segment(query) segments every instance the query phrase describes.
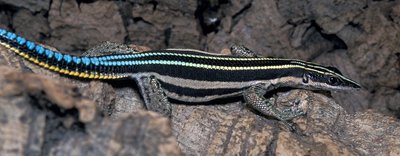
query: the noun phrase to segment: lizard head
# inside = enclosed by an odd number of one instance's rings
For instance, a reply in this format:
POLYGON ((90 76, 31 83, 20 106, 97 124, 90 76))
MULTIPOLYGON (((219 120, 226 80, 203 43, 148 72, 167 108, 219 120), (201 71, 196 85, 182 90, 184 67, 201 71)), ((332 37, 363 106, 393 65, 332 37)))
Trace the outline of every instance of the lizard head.
POLYGON ((318 65, 313 64, 311 65, 306 65, 305 71, 302 76, 302 82, 305 87, 312 89, 333 90, 349 90, 361 88, 360 84, 344 76, 337 68, 331 67, 326 67, 318 65))

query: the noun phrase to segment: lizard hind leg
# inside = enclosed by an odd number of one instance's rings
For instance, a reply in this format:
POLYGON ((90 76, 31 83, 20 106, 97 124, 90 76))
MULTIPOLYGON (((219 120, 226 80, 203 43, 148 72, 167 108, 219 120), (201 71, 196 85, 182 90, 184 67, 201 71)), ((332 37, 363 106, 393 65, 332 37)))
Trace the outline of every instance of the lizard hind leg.
POLYGON ((98 56, 103 55, 120 54, 134 53, 138 52, 136 51, 128 46, 128 45, 106 41, 84 52, 84 55, 89 56, 98 56))
POLYGON ((252 51, 246 47, 242 45, 239 45, 235 44, 233 45, 232 45, 230 49, 232 54, 232 55, 242 57, 258 57, 256 53, 253 51, 252 51))
POLYGON ((165 116, 167 117, 171 117, 171 109, 172 111, 171 105, 159 81, 153 76, 145 76, 137 79, 138 82, 144 102, 146 109, 160 113, 165 116))

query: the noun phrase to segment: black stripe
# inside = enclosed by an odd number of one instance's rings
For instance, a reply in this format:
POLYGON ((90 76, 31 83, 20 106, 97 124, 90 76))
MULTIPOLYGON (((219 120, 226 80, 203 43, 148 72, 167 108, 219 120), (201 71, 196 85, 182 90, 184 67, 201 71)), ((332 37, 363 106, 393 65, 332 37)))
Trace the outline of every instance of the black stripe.
POLYGON ((176 93, 180 95, 194 97, 201 97, 217 95, 222 95, 234 93, 243 90, 243 88, 239 88, 233 89, 234 88, 228 89, 230 88, 222 89, 197 89, 182 87, 171 84, 161 81, 160 80, 161 86, 162 88, 170 92, 176 93))
POLYGON ((141 73, 153 72, 158 73, 161 75, 167 75, 173 77, 196 80, 211 81, 241 82, 257 80, 268 80, 286 76, 301 77, 303 76, 304 69, 300 68, 295 69, 295 68, 280 69, 258 70, 239 70, 235 71, 219 70, 205 69, 201 68, 189 67, 174 65, 141 65, 134 68, 131 73, 143 72, 141 73))

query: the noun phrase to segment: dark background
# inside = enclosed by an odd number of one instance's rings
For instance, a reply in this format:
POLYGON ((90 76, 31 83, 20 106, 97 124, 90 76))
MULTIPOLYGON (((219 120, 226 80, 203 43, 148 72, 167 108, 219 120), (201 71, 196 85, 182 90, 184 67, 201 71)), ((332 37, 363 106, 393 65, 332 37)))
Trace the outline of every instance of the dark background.
POLYGON ((89 48, 106 41, 147 46, 152 49, 167 48, 191 48, 205 50, 217 53, 235 43, 243 44, 264 56, 295 58, 338 67, 344 74, 361 83, 364 89, 358 91, 339 93, 333 93, 334 98, 349 112, 362 111, 370 109, 400 117, 400 6, 397 1, 387 0, 374 1, 370 0, 312 0, 308 1, 284 0, 202 0, 195 1, 177 0, 160 1, 151 0, 107 1, 85 0, 35 0, 31 1, 19 0, 0 0, 0 27, 13 31, 31 40, 55 47, 59 50, 67 53, 80 54, 89 48))

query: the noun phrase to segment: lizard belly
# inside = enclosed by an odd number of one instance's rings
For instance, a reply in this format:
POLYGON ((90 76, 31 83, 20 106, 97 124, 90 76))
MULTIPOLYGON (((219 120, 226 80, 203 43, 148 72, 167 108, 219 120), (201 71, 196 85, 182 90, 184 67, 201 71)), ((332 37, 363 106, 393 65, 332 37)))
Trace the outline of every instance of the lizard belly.
POLYGON ((184 87, 179 87, 172 84, 162 83, 161 83, 165 93, 168 97, 179 101, 196 103, 207 102, 215 100, 228 98, 231 97, 239 96, 242 94, 243 88, 234 88, 212 89, 196 89, 184 87))

